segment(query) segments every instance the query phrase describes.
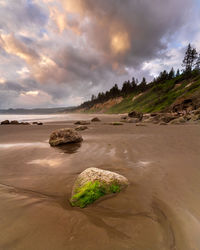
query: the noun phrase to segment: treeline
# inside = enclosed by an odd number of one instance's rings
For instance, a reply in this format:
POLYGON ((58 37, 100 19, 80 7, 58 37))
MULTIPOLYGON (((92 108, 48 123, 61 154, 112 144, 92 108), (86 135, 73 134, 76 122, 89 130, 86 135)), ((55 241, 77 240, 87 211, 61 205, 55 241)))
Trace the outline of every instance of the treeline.
POLYGON ((162 83, 164 84, 167 80, 171 80, 175 78, 179 81, 181 81, 190 77, 191 77, 191 74, 200 74, 200 53, 198 56, 197 50, 194 48, 189 44, 186 51, 185 56, 182 63, 183 69, 180 73, 179 69, 175 72, 173 68, 168 72, 165 70, 160 73, 158 77, 154 78, 152 82, 148 83, 147 82, 144 76, 140 84, 138 80, 133 77, 131 81, 129 80, 124 82, 121 89, 119 88, 117 84, 116 84, 109 90, 105 92, 100 92, 97 96, 93 95, 92 94, 91 100, 87 101, 80 105, 81 108, 90 108, 94 105, 99 103, 103 103, 111 99, 119 97, 125 97, 133 93, 138 94, 143 92, 147 90, 152 87, 162 83))

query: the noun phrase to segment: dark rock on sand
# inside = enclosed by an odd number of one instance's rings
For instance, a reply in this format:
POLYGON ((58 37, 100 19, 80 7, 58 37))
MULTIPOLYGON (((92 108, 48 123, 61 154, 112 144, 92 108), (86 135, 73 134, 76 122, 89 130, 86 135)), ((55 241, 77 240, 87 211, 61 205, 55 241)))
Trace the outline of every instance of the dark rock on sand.
POLYGON ((85 125, 81 125, 77 127, 74 129, 77 131, 82 131, 87 129, 89 128, 85 125))
POLYGON ((19 125, 20 123, 16 120, 14 120, 9 123, 12 125, 19 125))
POLYGON ((91 121, 92 122, 100 122, 101 121, 98 117, 94 117, 91 121))
POLYGON ((88 121, 78 121, 73 124, 77 125, 89 125, 91 123, 88 121))
POLYGON ((37 125, 43 125, 43 123, 42 122, 38 122, 37 125))
POLYGON ((56 146, 65 144, 70 143, 77 143, 82 141, 83 140, 81 135, 76 131, 74 129, 68 128, 64 128, 66 129, 60 129, 55 131, 50 135, 49 144, 52 146, 56 146))
POLYGON ((127 115, 132 118, 136 118, 140 120, 138 121, 141 121, 143 117, 143 113, 134 111, 131 112, 127 115))
POLYGON ((129 183, 127 179, 123 176, 113 172, 99 169, 97 168, 88 168, 80 174, 77 178, 73 187, 72 194, 72 196, 70 200, 71 205, 83 208, 88 205, 94 202, 94 201, 107 194, 117 193, 127 187, 129 183))
POLYGON ((10 124, 9 120, 5 120, 1 122, 1 125, 6 125, 10 124))

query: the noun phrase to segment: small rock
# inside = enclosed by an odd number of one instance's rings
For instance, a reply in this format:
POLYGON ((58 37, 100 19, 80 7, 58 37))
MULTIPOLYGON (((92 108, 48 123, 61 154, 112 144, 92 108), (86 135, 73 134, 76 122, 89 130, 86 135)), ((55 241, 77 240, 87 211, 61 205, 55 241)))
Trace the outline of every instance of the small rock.
POLYGON ((38 122, 37 125, 43 125, 43 123, 42 122, 38 122))
POLYGON ((49 144, 52 146, 56 146, 64 144, 73 143, 77 143, 82 141, 83 140, 81 135, 76 131, 74 129, 68 128, 64 128, 66 129, 60 129, 55 131, 50 135, 49 144))
POLYGON ((15 125, 19 125, 19 122, 16 120, 14 120, 10 122, 10 124, 15 125))
POLYGON ((136 126, 146 126, 146 124, 142 123, 136 123, 136 126))
POLYGON ((1 125, 6 125, 10 124, 9 120, 5 120, 1 122, 1 125))
POLYGON ((100 122, 101 121, 98 117, 94 117, 91 121, 92 122, 100 122))
POLYGON ((83 208, 88 205, 94 202, 94 201, 107 194, 116 193, 120 192, 122 190, 127 187, 129 183, 126 177, 123 176, 113 172, 100 169, 96 168, 88 168, 80 174, 77 178, 73 187, 72 194, 72 196, 70 200, 71 205, 83 208))
POLYGON ((140 120, 138 121, 141 121, 143 117, 143 113, 134 111, 131 112, 127 115, 132 118, 136 118, 140 120))
POLYGON ((31 124, 36 125, 38 124, 38 122, 34 122, 31 124))
POLYGON ((170 124, 183 124, 187 121, 183 118, 185 117, 181 117, 177 118, 171 121, 170 124))
POLYGON ((91 123, 88 121, 78 121, 73 124, 77 125, 89 125, 91 123))
POLYGON ((123 123, 121 122, 112 122, 108 124, 111 124, 109 125, 118 126, 123 125, 123 123))
POLYGON ((82 131, 88 129, 88 127, 84 125, 81 125, 77 127, 74 129, 77 131, 82 131))

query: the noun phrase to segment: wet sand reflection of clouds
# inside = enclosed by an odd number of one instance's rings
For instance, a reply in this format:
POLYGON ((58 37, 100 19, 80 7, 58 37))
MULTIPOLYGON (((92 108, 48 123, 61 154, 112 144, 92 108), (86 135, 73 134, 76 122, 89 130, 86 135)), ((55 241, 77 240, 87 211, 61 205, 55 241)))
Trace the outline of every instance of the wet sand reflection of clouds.
POLYGON ((4 144, 0 144, 0 148, 3 149, 7 149, 15 147, 35 147, 46 148, 50 146, 46 143, 40 142, 33 142, 31 143, 12 143, 4 144))
POLYGON ((62 159, 56 158, 54 159, 49 158, 45 159, 38 159, 28 162, 28 164, 38 165, 46 167, 59 167, 61 165, 62 161, 62 159))

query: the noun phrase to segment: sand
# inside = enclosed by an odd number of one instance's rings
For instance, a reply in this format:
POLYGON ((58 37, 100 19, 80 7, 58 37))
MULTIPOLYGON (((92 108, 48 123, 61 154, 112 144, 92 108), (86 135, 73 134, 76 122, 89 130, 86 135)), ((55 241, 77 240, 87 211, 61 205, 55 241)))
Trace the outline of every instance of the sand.
POLYGON ((60 122, 49 123, 42 126, 0 126, 0 249, 5 250, 54 250, 71 249, 92 250, 98 249, 109 250, 122 250, 126 249, 139 250, 200 250, 200 125, 174 125, 162 126, 149 124, 145 127, 137 127, 133 124, 125 124, 121 126, 112 126, 104 123, 119 120, 118 116, 102 116, 102 122, 89 125, 89 130, 81 132, 84 140, 81 144, 54 148, 49 146, 48 141, 50 133, 55 129, 74 126, 72 122, 60 122), (131 185, 126 190, 116 195, 105 197, 84 209, 70 207, 69 200, 74 181, 78 174, 89 166, 114 171, 127 177, 131 185))

